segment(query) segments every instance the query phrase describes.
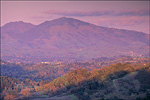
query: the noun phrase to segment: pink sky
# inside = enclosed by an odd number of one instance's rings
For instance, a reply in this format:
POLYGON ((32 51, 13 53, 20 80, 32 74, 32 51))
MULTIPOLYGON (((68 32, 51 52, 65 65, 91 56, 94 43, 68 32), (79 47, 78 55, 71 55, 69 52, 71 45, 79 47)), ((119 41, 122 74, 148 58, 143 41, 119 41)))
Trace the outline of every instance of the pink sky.
POLYGON ((28 22, 36 25, 41 23, 47 20, 52 20, 61 17, 65 16, 66 17, 70 17, 74 18, 88 22, 101 26, 104 26, 113 28, 126 29, 139 31, 150 34, 149 33, 149 16, 150 18, 149 11, 149 1, 69 1, 20 1, 1 1, 1 25, 3 25, 9 22, 20 21, 28 22))

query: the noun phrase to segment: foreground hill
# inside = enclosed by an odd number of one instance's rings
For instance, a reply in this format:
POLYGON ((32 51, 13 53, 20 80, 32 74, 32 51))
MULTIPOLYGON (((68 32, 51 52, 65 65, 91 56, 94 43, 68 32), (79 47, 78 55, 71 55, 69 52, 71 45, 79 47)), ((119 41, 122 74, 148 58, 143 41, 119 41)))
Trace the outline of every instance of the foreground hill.
POLYGON ((10 60, 11 61, 31 62, 54 61, 54 60, 61 61, 74 61, 79 60, 77 61, 100 57, 110 57, 120 55, 128 55, 135 56, 147 55, 149 46, 148 44, 149 42, 149 35, 141 32, 126 30, 110 28, 97 26, 92 24, 75 19, 62 17, 51 21, 47 21, 42 23, 38 25, 33 25, 28 23, 20 22, 12 22, 7 24, 2 27, 2 59, 6 60, 6 61, 10 60))
MULTIPOLYGON (((108 98, 113 93, 109 92, 111 93, 106 96, 107 92, 106 91, 108 91, 112 89, 114 93, 118 94, 118 92, 123 94, 119 94, 121 95, 127 95, 134 91, 141 94, 140 96, 145 97, 145 93, 148 93, 147 88, 149 88, 149 78, 147 70, 150 68, 148 67, 147 67, 149 62, 149 58, 134 58, 127 56, 117 57, 110 58, 102 57, 103 58, 92 59, 85 62, 64 63, 58 62, 49 62, 37 64, 12 63, 8 62, 1 61, 1 73, 2 77, 1 78, 2 82, 1 87, 2 97, 8 100, 12 98, 20 99, 18 100, 25 98, 25 99, 29 98, 36 99, 55 99, 66 98, 66 100, 70 98, 76 98, 76 100, 80 99, 82 100, 86 99, 87 100, 91 98, 95 98, 94 96, 92 97, 92 95, 99 91, 108 98), (89 94, 87 96, 83 95, 82 91, 87 92, 89 94), (86 89, 90 89, 86 91, 85 91, 86 89), (116 63, 120 63, 121 64, 116 64, 116 63), (16 85, 19 84, 21 85, 16 85), (91 90, 94 89, 96 90, 91 90)), ((99 93, 98 92, 97 97, 102 98, 101 96, 99 97, 99 93)))
POLYGON ((17 100, 65 100, 116 100, 149 100, 150 92, 150 65, 148 64, 144 66, 138 65, 134 66, 129 64, 125 64, 117 63, 119 64, 114 64, 108 67, 104 67, 99 69, 95 69, 91 71, 90 72, 85 69, 78 69, 70 72, 58 78, 57 78, 50 82, 46 84, 44 84, 40 86, 33 85, 33 87, 26 86, 28 87, 20 90, 22 91, 18 91, 18 94, 13 94, 6 92, 11 90, 3 91, 2 94, 4 95, 4 99, 7 98, 11 97, 11 100, 14 98, 17 100), (4 94, 8 94, 6 96, 6 98, 4 94))
POLYGON ((124 100, 136 100, 136 99, 140 100, 146 98, 148 100, 150 92, 149 90, 150 88, 150 79, 149 81, 150 75, 150 67, 149 65, 145 67, 137 66, 133 66, 126 64, 114 64, 109 67, 105 67, 100 69, 89 72, 85 69, 80 69, 70 72, 67 74, 59 78, 55 79, 51 82, 48 84, 44 85, 44 92, 49 95, 51 96, 56 95, 62 95, 60 96, 66 95, 73 94, 77 96, 82 100, 100 100, 102 99, 115 100, 119 99, 124 100))

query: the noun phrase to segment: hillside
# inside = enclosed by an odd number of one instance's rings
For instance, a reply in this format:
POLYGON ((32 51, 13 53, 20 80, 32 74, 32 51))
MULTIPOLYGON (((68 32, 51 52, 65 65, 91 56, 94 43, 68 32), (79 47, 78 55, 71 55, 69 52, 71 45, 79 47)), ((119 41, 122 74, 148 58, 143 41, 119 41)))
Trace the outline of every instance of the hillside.
POLYGON ((42 81, 40 80, 47 81, 45 80, 50 81, 65 74, 66 74, 71 71, 78 69, 86 69, 89 71, 90 71, 94 69, 98 69, 104 66, 110 66, 111 64, 122 63, 126 63, 134 65, 146 66, 143 64, 145 64, 149 63, 150 59, 148 58, 140 58, 136 57, 134 58, 126 56, 121 56, 123 57, 104 58, 105 57, 94 59, 89 60, 82 62, 74 62, 70 63, 54 62, 46 62, 35 64, 16 63, 5 62, 3 60, 1 63, 1 75, 6 76, 17 78, 21 80, 25 80, 28 78, 33 81, 42 81))
POLYGON ((82 100, 99 100, 103 99, 114 100, 118 99, 127 100, 132 99, 132 100, 145 98, 146 96, 147 100, 150 93, 149 89, 150 89, 149 83, 150 73, 150 68, 149 64, 147 67, 133 66, 135 67, 125 64, 116 64, 109 67, 104 68, 96 70, 89 72, 88 71, 84 69, 80 69, 70 72, 67 74, 63 76, 52 81, 52 82, 45 85, 44 86, 44 90, 46 93, 47 94, 51 96, 56 95, 62 95, 60 96, 66 95, 73 94, 80 98, 82 100), (143 76, 142 73, 144 74, 144 79, 140 78, 143 76), (54 95, 53 93, 54 91, 54 95))
POLYGON ((2 30, 2 46, 1 51, 2 59, 6 61, 19 62, 36 62, 49 61, 47 62, 56 61, 70 62, 73 61, 83 61, 94 58, 105 57, 110 57, 122 55, 137 56, 147 55, 148 57, 149 39, 149 35, 141 32, 139 32, 128 30, 117 29, 98 26, 82 21, 76 19, 63 17, 50 21, 46 21, 38 25, 33 25, 29 23, 19 22, 12 22, 5 25, 1 28, 2 30))
POLYGON ((124 98, 125 94, 129 99, 134 98, 133 95, 137 98, 144 98, 149 92, 149 58, 134 58, 127 56, 118 57, 108 58, 105 57, 94 59, 89 60, 85 62, 64 63, 60 62, 45 62, 37 64, 12 63, 8 62, 1 61, 1 78, 2 82, 1 87, 1 93, 2 97, 8 100, 8 98, 25 99, 39 99, 43 100, 50 99, 50 100, 64 98, 72 100, 86 100, 96 98, 109 98, 113 96, 124 98), (138 93, 141 96, 137 96, 138 93), (113 93, 110 91, 112 89, 113 93))
POLYGON ((150 89, 150 80, 149 82, 150 74, 150 65, 148 64, 144 66, 138 65, 125 64, 117 63, 119 64, 115 64, 105 67, 103 67, 99 69, 95 69, 91 71, 87 71, 86 69, 77 69, 57 78, 50 82, 45 84, 39 83, 42 85, 38 86, 37 84, 39 84, 28 80, 22 83, 24 84, 26 88, 22 88, 18 93, 16 96, 16 94, 12 94, 6 91, 13 91, 9 89, 2 92, 5 98, 11 97, 12 98, 16 98, 16 100, 22 100, 26 99, 35 100, 60 100, 64 99, 69 100, 117 100, 147 100, 149 99, 150 89), (8 95, 5 97, 4 93, 8 95))

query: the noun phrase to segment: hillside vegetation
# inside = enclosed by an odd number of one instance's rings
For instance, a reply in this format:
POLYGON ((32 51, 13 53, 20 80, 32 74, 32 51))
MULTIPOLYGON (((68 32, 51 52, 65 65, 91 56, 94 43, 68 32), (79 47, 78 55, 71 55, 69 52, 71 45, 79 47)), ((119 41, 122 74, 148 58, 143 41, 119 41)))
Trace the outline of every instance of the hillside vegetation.
POLYGON ((59 95, 68 95, 73 94, 80 98, 82 100, 99 100, 103 99, 114 100, 120 99, 127 100, 139 100, 144 99, 144 98, 148 100, 150 91, 150 80, 149 82, 150 76, 150 67, 148 64, 146 67, 136 66, 132 66, 128 64, 123 64, 120 63, 112 65, 109 67, 104 67, 100 69, 93 70, 89 72, 85 69, 78 69, 74 71, 72 71, 65 75, 56 79, 55 79, 51 82, 45 85, 42 89, 44 93, 50 96, 59 95))
POLYGON ((14 100, 12 99, 21 100, 29 100, 27 99, 34 100, 61 100, 63 97, 66 100, 118 100, 116 99, 123 100, 148 100, 150 93, 150 68, 149 59, 145 58, 131 58, 125 57, 121 58, 115 59, 109 61, 105 59, 104 61, 100 59, 95 59, 85 62, 78 62, 67 64, 63 63, 43 64, 15 64, 6 62, 2 62, 2 70, 9 71, 2 73, 9 76, 1 76, 2 83, 1 86, 1 94, 2 100, 14 100), (47 74, 47 78, 42 77, 48 72, 52 75, 47 74), (41 76, 38 80, 32 77, 38 77, 41 76), (55 78, 58 72, 61 73, 55 78), (20 76, 16 75, 20 72, 20 76), (50 77, 54 77, 53 79, 49 79, 50 77), (63 71, 66 71, 65 74, 63 71), (56 69, 56 71, 52 69, 56 69))
POLYGON ((37 64, 33 64, 15 63, 11 63, 2 61, 1 64, 1 75, 4 76, 13 77, 24 81, 28 78, 33 81, 41 81, 41 80, 50 82, 51 81, 56 78, 68 73, 68 72, 72 71, 76 69, 86 69, 89 71, 93 70, 94 69, 99 69, 104 66, 110 66, 111 64, 122 63, 126 63, 134 65, 145 66, 142 64, 146 64, 149 62, 149 58, 140 58, 136 57, 134 58, 127 56, 124 56, 120 57, 115 57, 109 58, 103 57, 95 59, 88 60, 83 62, 74 62, 70 63, 56 62, 46 62, 42 63, 40 62, 37 64))

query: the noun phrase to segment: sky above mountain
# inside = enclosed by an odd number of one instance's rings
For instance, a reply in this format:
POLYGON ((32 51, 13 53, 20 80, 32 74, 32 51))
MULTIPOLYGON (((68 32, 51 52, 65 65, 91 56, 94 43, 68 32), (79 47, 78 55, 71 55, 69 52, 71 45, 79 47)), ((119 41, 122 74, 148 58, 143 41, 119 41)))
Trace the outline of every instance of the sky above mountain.
POLYGON ((122 29, 134 30, 139 31, 146 33, 149 33, 149 16, 150 18, 149 9, 149 1, 1 1, 1 26, 9 22, 20 21, 29 22, 36 25, 43 22, 47 20, 52 20, 61 17, 70 17, 85 21, 94 24, 101 26, 117 28, 122 29))

